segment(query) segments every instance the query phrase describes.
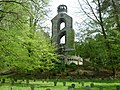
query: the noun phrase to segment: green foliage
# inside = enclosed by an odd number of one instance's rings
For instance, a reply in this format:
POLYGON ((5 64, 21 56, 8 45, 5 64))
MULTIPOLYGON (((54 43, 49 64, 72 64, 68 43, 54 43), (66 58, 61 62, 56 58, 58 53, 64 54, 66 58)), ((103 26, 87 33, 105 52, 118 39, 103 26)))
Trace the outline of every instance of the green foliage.
POLYGON ((39 30, 38 27, 42 27, 40 22, 45 19, 44 18, 45 14, 46 15, 45 11, 47 11, 44 9, 48 4, 47 0, 24 0, 17 0, 13 1, 9 0, 5 0, 0 1, 1 6, 0 7, 1 8, 0 13, 0 36, 0 70, 10 68, 15 68, 19 70, 27 72, 28 71, 37 70, 35 69, 49 70, 54 67, 53 59, 54 60, 56 60, 57 57, 54 53, 55 48, 51 44, 50 38, 48 36, 43 30, 45 29, 40 28, 39 30), (45 13, 40 13, 43 12, 45 13))
POLYGON ((120 62, 120 39, 119 41, 120 35, 120 13, 119 0, 93 0, 90 4, 89 0, 85 0, 86 5, 89 7, 92 14, 87 10, 83 8, 82 9, 85 14, 89 19, 87 19, 87 23, 88 22, 81 31, 84 31, 81 33, 84 33, 83 40, 79 41, 81 42, 77 44, 76 48, 76 52, 77 54, 85 59, 86 58, 87 58, 93 63, 91 63, 93 67, 99 68, 102 66, 109 67, 112 69, 114 76, 115 74, 115 69, 119 68, 120 62), (94 7, 91 5, 95 5, 94 7), (90 15, 88 14, 89 12, 90 14, 90 15), (94 9, 95 8, 97 9, 94 9))

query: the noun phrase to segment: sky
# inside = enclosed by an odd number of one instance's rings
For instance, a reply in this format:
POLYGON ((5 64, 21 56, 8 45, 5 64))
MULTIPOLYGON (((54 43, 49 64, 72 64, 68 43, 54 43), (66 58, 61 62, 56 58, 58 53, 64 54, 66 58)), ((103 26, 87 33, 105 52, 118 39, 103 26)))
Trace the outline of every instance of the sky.
POLYGON ((73 18, 73 29, 77 28, 75 27, 75 23, 78 20, 79 16, 77 16, 77 14, 76 13, 79 12, 78 7, 79 7, 78 0, 50 0, 49 6, 50 5, 49 8, 50 8, 51 12, 49 12, 49 20, 48 20, 48 24, 50 26, 50 30, 52 25, 51 25, 51 19, 54 18, 57 15, 57 8, 59 5, 63 4, 67 6, 67 9, 68 11, 67 14, 73 18), (77 17, 78 17, 78 18, 77 17))
MULTIPOLYGON (((75 34, 79 31, 77 29, 79 28, 75 25, 77 21, 78 22, 82 22, 82 19, 79 19, 83 16, 79 15, 78 11, 79 12, 81 11, 79 10, 80 8, 78 1, 78 0, 50 0, 50 4, 49 2, 50 7, 49 7, 51 11, 49 14, 50 17, 49 18, 48 24, 50 27, 50 35, 51 37, 51 33, 52 29, 51 31, 52 28, 51 19, 55 17, 57 14, 57 7, 62 4, 66 5, 67 7, 67 12, 68 10, 67 14, 73 18, 73 28, 75 32, 75 34)), ((65 38, 64 36, 61 40, 61 43, 65 43, 65 38)), ((83 0, 80 0, 81 1, 83 0)))
MULTIPOLYGON (((51 11, 50 13, 49 11, 49 17, 48 24, 50 28, 50 32, 52 27, 51 20, 52 19, 57 15, 57 7, 62 4, 66 5, 67 7, 67 12, 68 10, 67 14, 73 18, 73 28, 75 32, 75 35, 78 31, 78 27, 76 26, 76 22, 77 22, 81 23, 85 17, 81 14, 80 7, 78 1, 78 0, 54 0, 50 0, 50 4, 49 2, 50 7, 49 7, 51 11)), ((79 0, 80 2, 81 3, 83 3, 83 0, 79 0)), ((87 0, 90 1, 92 0, 87 0)))
MULTIPOLYGON (((50 4, 49 2, 50 7, 49 7, 51 11, 49 14, 50 18, 49 16, 49 20, 50 20, 57 15, 57 7, 62 4, 66 5, 68 10, 67 14, 73 18, 73 29, 76 29, 75 24, 76 22, 80 22, 79 23, 83 21, 83 18, 85 18, 85 16, 83 16, 83 12, 81 11, 80 6, 78 2, 78 0, 50 0, 50 4)), ((83 3, 83 0, 79 0, 83 7, 84 5, 85 7, 85 3, 83 3)), ((93 0, 88 0, 90 2, 93 0)))
POLYGON ((53 12, 53 16, 55 16, 57 13, 57 7, 62 4, 66 5, 68 9, 68 13, 70 16, 72 16, 70 15, 75 16, 73 15, 77 9, 78 5, 78 0, 50 0, 50 4, 52 12, 53 12))
POLYGON ((79 7, 78 0, 50 0, 50 5, 49 3, 51 12, 49 13, 50 17, 50 19, 51 19, 57 15, 57 7, 62 4, 66 5, 68 10, 67 14, 73 18, 73 29, 74 27, 75 22, 79 19, 76 17, 80 17, 76 15, 78 14, 75 13, 79 12, 78 7, 79 7))

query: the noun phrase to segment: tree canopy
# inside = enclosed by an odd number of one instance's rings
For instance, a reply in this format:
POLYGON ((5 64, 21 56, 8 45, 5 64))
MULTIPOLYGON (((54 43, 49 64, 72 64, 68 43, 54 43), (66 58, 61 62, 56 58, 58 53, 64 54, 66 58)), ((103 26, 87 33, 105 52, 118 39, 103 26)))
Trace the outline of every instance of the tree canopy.
POLYGON ((47 34, 45 32, 43 27, 42 29, 42 24, 40 23, 44 22, 47 10, 45 7, 47 7, 48 3, 48 1, 46 0, 4 0, 0 1, 0 44, 0 70, 3 70, 9 68, 15 68, 19 70, 27 71, 31 71, 36 69, 49 70, 54 67, 54 65, 53 61, 57 59, 57 57, 54 53, 55 48, 51 45, 51 41, 47 34))
POLYGON ((120 11, 119 7, 120 3, 119 0, 92 0, 92 2, 89 2, 89 0, 84 0, 84 5, 85 3, 84 7, 79 0, 78 0, 79 6, 80 4, 80 9, 82 10, 84 14, 87 18, 87 19, 82 22, 84 26, 84 28, 80 28, 80 32, 84 34, 83 38, 80 37, 78 38, 82 38, 80 40, 79 48, 80 47, 79 51, 79 55, 80 55, 84 58, 90 58, 91 62, 92 60, 92 65, 96 66, 98 67, 102 65, 104 67, 108 67, 112 69, 114 77, 116 73, 116 69, 119 68, 120 64, 120 39, 119 41, 120 35, 120 11))

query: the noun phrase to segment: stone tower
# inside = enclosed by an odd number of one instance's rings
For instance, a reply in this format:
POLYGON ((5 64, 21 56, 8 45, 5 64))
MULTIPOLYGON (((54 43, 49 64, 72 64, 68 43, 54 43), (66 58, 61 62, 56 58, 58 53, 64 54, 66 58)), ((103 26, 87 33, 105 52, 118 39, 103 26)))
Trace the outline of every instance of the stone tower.
POLYGON ((57 9, 58 14, 51 20, 52 24, 52 42, 53 42, 57 45, 58 49, 57 53, 58 51, 58 53, 61 52, 68 52, 72 50, 74 50, 74 32, 72 22, 72 16, 71 18, 68 14, 67 16, 67 6, 65 5, 59 5, 57 9), (60 41, 63 36, 65 36, 65 44, 61 44, 60 41), (61 28, 61 23, 64 23, 65 25, 66 26, 62 29, 59 28, 61 28))

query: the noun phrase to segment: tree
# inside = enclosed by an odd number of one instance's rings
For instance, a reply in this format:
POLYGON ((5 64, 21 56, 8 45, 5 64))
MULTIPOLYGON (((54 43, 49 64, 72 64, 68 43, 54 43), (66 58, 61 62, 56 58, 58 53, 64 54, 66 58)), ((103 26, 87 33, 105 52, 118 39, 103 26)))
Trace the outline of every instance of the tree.
POLYGON ((108 24, 112 23, 110 27, 114 27, 116 23, 116 26, 119 32, 120 30, 120 21, 119 23, 120 19, 119 21, 120 15, 119 17, 120 11, 120 6, 119 8, 120 3, 119 0, 103 0, 102 6, 102 10, 106 15, 107 13, 107 18, 111 20, 111 21, 113 21, 108 24))
MULTIPOLYGON (((82 10, 87 17, 89 19, 86 21, 90 22, 86 24, 89 24, 85 26, 88 26, 86 30, 88 36, 84 37, 87 38, 89 36, 93 37, 92 40, 94 41, 95 41, 94 47, 97 47, 97 45, 100 47, 104 47, 104 52, 106 57, 104 62, 108 62, 110 64, 107 64, 109 68, 109 65, 112 69, 114 77, 116 74, 116 67, 119 66, 119 62, 120 64, 118 57, 119 59, 119 52, 118 54, 119 49, 116 50, 116 46, 118 49, 120 45, 117 44, 120 43, 119 39, 118 38, 120 33, 119 30, 119 1, 117 0, 92 0, 91 4, 88 0, 84 0, 84 3, 88 6, 86 11, 86 8, 83 8, 83 7, 79 0, 78 1, 82 10), (103 37, 102 39, 102 36, 100 40, 100 37, 99 40, 93 40, 97 38, 94 37, 99 35, 99 33, 101 37, 102 35, 103 37), (97 44, 97 43, 101 43, 102 44, 97 44), (94 5, 95 7, 92 6, 94 5), (87 10, 89 9, 90 11, 87 10), (114 41, 114 45, 113 43, 114 41), (91 21, 88 21, 89 20, 91 21), (93 27, 90 27, 91 26, 93 27)), ((99 55, 98 55, 94 56, 94 57, 98 59, 99 55)), ((101 52, 98 53, 103 53, 103 50, 97 50, 101 52)), ((93 50, 94 54, 95 53, 97 52, 93 50)), ((91 42, 91 40, 89 41, 86 42, 91 42)), ((105 55, 103 54, 102 54, 103 56, 105 55)), ((90 50, 89 51, 91 54, 90 50)), ((93 53, 92 57, 93 55, 94 55, 93 53)))
POLYGON ((47 5, 48 1, 46 0, 13 0, 15 1, 9 0, 4 0, 0 1, 0 9, 1 7, 0 14, 0 35, 1 33, 0 40, 0 59, 1 63, 0 66, 0 70, 2 70, 10 68, 14 68, 21 71, 26 72, 36 70, 36 69, 49 70, 54 67, 54 65, 53 61, 57 59, 57 57, 54 53, 55 48, 51 44, 50 38, 47 35, 43 30, 41 23, 40 22, 45 19, 44 18, 46 14, 45 12, 46 10, 44 9, 48 4, 47 5))

